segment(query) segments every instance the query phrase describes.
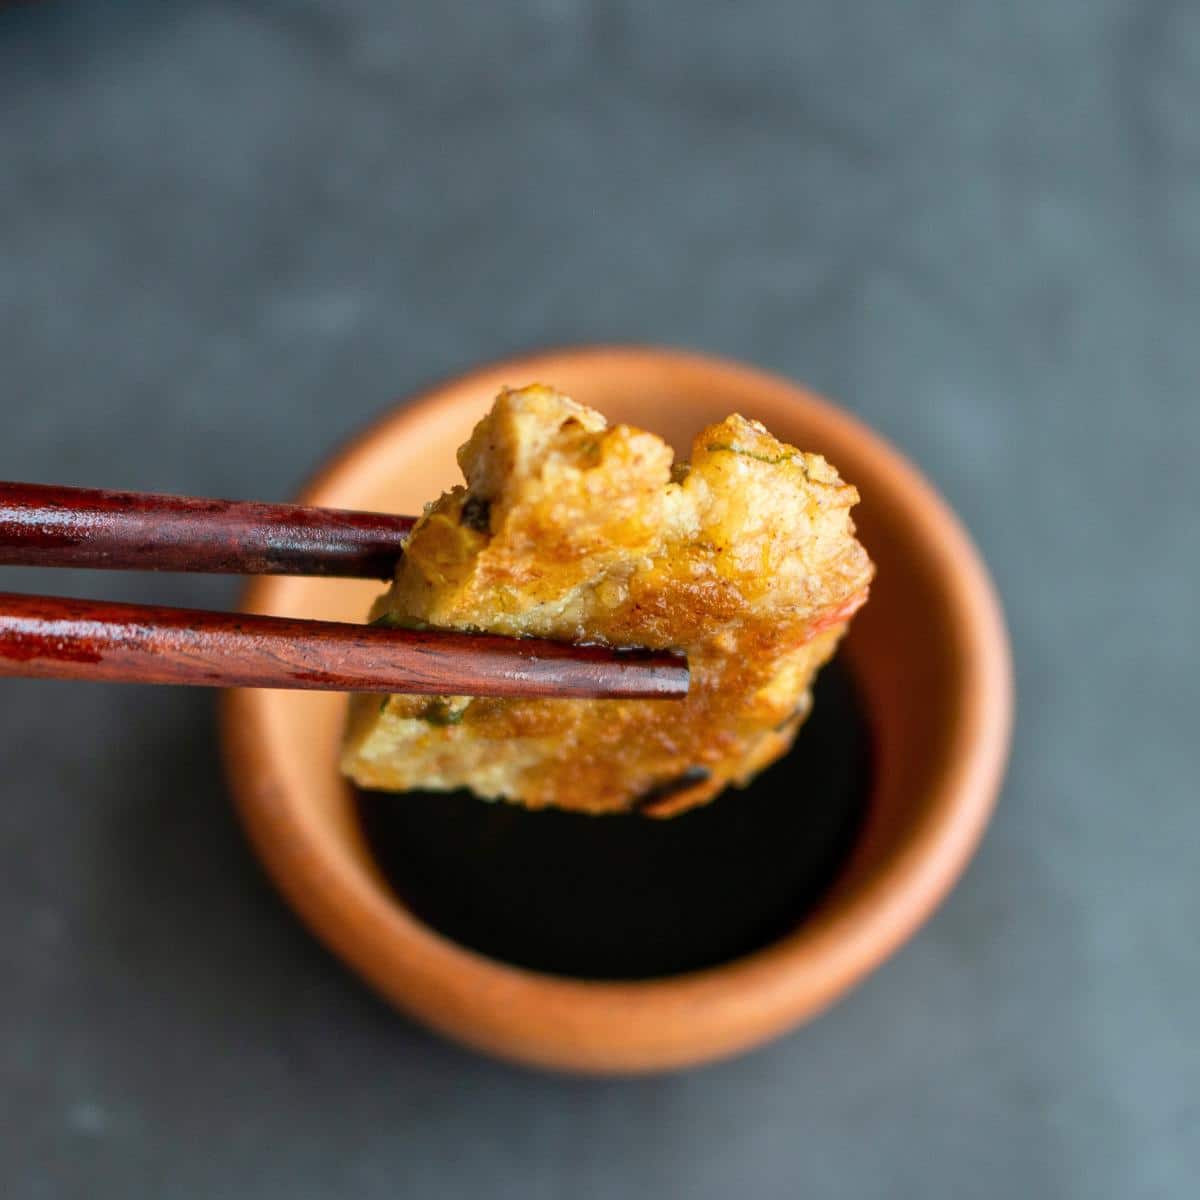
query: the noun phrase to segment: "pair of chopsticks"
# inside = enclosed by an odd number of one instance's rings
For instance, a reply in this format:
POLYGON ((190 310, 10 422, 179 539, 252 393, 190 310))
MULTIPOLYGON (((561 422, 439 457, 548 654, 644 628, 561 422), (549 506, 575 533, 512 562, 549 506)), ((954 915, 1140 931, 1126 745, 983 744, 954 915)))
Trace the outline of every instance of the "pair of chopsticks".
MULTIPOLYGON (((239 687, 523 697, 679 698, 687 693, 687 660, 680 654, 432 630, 419 630, 5 593, 0 593, 0 676, 239 687)), ((391 577, 416 519, 374 513, 0 482, 0 565, 352 577, 384 580, 391 577)))

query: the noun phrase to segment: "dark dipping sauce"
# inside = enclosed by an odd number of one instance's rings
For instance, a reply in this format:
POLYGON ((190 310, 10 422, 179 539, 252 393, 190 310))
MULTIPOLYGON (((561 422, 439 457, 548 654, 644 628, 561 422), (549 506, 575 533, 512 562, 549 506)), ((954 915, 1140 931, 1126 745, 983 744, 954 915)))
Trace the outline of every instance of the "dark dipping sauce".
POLYGON ((872 772, 869 727, 852 679, 837 659, 821 670, 815 690, 815 707, 789 754, 762 774, 746 790, 729 789, 710 805, 664 821, 629 814, 596 817, 553 810, 531 812, 506 802, 485 802, 467 792, 359 792, 358 812, 370 846, 394 892, 424 921, 458 943, 514 965, 580 978, 632 979, 668 975, 718 964, 768 944, 796 926, 830 888, 856 839, 867 808, 872 772))

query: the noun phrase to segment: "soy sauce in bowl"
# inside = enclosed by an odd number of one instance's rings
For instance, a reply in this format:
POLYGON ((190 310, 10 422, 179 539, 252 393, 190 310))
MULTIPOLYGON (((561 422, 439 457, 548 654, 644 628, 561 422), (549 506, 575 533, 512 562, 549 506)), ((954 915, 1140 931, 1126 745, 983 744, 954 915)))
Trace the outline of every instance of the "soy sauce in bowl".
POLYGON ((422 920, 461 944, 508 963, 551 973, 588 978, 635 979, 668 975, 718 964, 768 944, 795 926, 831 886, 855 841, 866 810, 871 777, 871 751, 866 719, 852 679, 836 659, 817 678, 814 707, 791 752, 743 790, 729 789, 711 804, 665 821, 630 815, 596 817, 553 810, 530 812, 510 803, 483 801, 469 793, 359 793, 358 812, 371 849, 393 890, 422 920))

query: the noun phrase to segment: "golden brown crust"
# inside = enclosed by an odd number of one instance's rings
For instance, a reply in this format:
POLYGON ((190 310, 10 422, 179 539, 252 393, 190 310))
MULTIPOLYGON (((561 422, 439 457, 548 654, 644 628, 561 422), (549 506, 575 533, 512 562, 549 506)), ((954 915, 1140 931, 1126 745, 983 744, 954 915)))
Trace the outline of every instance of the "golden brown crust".
POLYGON ((543 386, 503 392, 458 455, 468 482, 430 505, 413 534, 394 583, 373 614, 400 623, 686 649, 692 670, 692 689, 684 702, 391 698, 355 697, 342 768, 363 786, 386 789, 471 787, 481 795, 594 812, 634 810, 665 817, 711 799, 728 784, 743 784, 787 749, 806 714, 814 671, 832 654, 855 608, 865 600, 872 569, 848 514, 858 495, 825 460, 778 442, 759 424, 735 415, 699 433, 688 465, 673 464, 671 450, 657 436, 625 426, 606 427, 602 417, 543 386))

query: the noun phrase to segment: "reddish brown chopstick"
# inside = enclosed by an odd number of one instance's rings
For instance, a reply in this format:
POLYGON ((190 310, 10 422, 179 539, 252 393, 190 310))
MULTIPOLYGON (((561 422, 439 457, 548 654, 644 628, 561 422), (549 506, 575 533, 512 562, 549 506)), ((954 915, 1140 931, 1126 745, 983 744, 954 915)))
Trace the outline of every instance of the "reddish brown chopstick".
MULTIPOLYGON (((152 683, 502 696, 672 698, 687 694, 687 662, 681 655, 437 631, 408 631, 344 624, 0 593, 0 675, 152 683)), ((252 574, 321 575, 386 579, 392 575, 415 519, 374 513, 0 482, 0 564, 252 574)))
POLYGON ((391 577, 415 518, 376 513, 7 482, 0 482, 0 564, 214 573, 316 575, 385 579, 391 577))
POLYGON ((0 593, 0 675, 99 681, 486 696, 680 698, 688 691, 688 668, 684 656, 670 652, 620 651, 594 646, 435 631, 414 631, 315 621, 0 593))

